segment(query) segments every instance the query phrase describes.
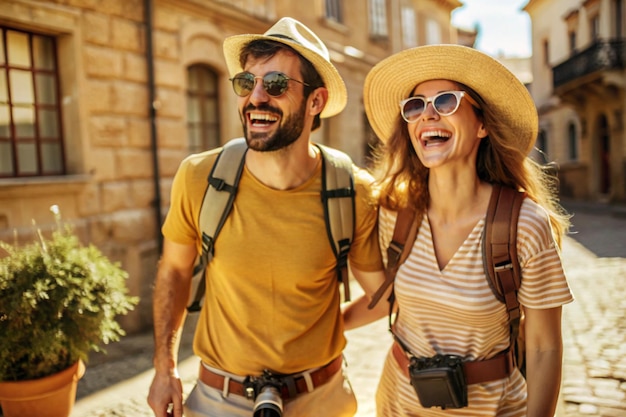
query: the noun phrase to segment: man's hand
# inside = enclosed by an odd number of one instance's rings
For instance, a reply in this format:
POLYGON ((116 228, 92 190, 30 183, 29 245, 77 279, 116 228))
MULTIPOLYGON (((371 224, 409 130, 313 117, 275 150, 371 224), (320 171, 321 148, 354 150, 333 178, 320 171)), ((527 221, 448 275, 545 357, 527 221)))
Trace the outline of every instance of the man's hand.
POLYGON ((182 382, 177 374, 162 374, 156 373, 151 385, 148 397, 148 403, 156 417, 182 417, 183 415, 182 392, 183 394, 182 382))

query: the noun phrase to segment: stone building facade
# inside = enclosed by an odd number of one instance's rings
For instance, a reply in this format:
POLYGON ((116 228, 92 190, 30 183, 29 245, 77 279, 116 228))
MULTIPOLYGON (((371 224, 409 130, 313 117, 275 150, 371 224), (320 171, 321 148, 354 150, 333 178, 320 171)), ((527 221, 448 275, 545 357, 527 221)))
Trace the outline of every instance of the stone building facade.
POLYGON ((240 33, 263 33, 280 17, 291 16, 311 27, 326 43, 348 89, 348 107, 339 115, 324 121, 314 140, 346 150, 356 162, 364 166, 373 137, 366 119, 362 101, 362 84, 369 69, 381 59, 403 48, 429 43, 456 43, 457 33, 450 23, 451 12, 462 4, 455 0, 311 0, 306 2, 282 0, 4 0, 0 2, 0 240, 30 239, 34 222, 46 233, 55 223, 48 207, 58 205, 65 220, 74 224, 82 240, 94 244, 128 271, 130 292, 141 297, 140 306, 122 322, 130 333, 151 325, 151 291, 161 246, 160 225, 168 208, 171 180, 181 160, 190 153, 214 147, 242 134, 222 50, 223 38, 240 33))
POLYGON ((532 66, 533 80, 531 91, 540 113, 540 133, 537 144, 546 154, 548 159, 558 162, 561 192, 563 196, 579 199, 617 203, 626 201, 626 54, 626 3, 622 0, 530 0, 524 8, 532 20, 532 66))

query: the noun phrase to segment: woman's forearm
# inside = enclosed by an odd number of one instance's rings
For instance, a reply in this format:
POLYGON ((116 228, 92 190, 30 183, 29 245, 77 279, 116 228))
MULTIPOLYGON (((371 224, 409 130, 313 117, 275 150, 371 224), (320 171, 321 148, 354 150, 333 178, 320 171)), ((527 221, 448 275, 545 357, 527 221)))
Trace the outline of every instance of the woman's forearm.
POLYGON ((556 409, 559 393, 561 381, 562 363, 562 348, 548 351, 526 351, 526 372, 528 391, 528 417, 553 417, 556 409))

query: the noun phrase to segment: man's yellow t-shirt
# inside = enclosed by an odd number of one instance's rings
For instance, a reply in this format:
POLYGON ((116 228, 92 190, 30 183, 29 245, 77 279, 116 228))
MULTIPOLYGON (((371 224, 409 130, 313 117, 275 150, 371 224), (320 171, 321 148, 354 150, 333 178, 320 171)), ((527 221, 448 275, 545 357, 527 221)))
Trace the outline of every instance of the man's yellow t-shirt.
MULTIPOLYGON (((336 261, 329 242, 321 199, 321 163, 315 174, 301 186, 290 190, 276 190, 263 185, 244 168, 233 207, 215 243, 214 256, 207 269, 205 302, 199 318, 194 339, 194 352, 208 365, 238 375, 257 375, 266 369, 278 373, 289 374, 324 365, 341 354, 345 346, 340 308, 340 296, 335 266, 336 261)), ((189 156, 182 163, 174 179, 171 203, 162 231, 166 239, 183 244, 195 244, 200 252, 201 233, 198 218, 207 185, 207 179, 217 154, 215 150, 189 156)), ((369 200, 371 177, 366 171, 354 166, 356 217, 354 238, 349 257, 350 265, 364 271, 375 271, 383 268, 377 238, 377 210, 369 200)))

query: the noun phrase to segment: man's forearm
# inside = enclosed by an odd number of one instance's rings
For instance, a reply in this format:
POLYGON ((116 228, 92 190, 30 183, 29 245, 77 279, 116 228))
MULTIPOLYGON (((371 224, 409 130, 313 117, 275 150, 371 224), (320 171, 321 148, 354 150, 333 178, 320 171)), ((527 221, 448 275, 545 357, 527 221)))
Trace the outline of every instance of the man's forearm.
POLYGON ((351 330, 366 325, 388 315, 388 301, 381 299, 374 309, 369 310, 368 306, 372 299, 366 295, 363 295, 349 304, 344 306, 342 311, 344 322, 344 330, 351 330))
POLYGON ((189 291, 188 280, 178 276, 173 272, 160 265, 157 275, 153 299, 153 312, 155 345, 154 366, 157 373, 174 373, 177 365, 179 343, 186 312, 187 295, 189 291))

